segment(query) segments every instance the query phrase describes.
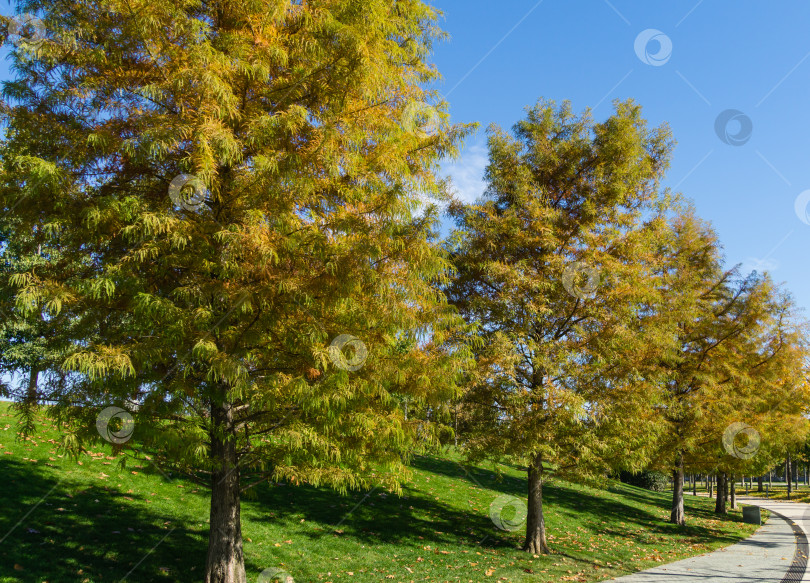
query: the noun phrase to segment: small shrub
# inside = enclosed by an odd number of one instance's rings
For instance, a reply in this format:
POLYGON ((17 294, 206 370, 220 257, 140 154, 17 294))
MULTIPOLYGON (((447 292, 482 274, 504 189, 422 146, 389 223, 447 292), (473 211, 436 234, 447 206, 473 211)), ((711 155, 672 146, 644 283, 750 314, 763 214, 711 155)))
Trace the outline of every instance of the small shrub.
POLYGON ((643 488, 649 490, 659 492, 665 491, 669 485, 668 477, 662 472, 645 470, 635 474, 628 472, 621 472, 620 477, 621 482, 643 488))

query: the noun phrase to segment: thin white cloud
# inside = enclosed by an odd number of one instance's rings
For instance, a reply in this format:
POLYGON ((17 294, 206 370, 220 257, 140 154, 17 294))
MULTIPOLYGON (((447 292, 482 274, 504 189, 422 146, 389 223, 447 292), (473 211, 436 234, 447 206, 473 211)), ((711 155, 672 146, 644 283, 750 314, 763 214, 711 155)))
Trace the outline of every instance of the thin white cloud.
POLYGON ((472 203, 482 196, 486 187, 484 180, 484 171, 488 163, 487 150, 485 145, 479 143, 463 149, 460 159, 442 166, 443 173, 451 178, 454 194, 465 203, 472 203))
POLYGON ((779 265, 778 262, 771 258, 765 257, 767 258, 748 257, 742 264, 741 271, 744 275, 754 270, 759 273, 768 272, 773 272, 778 269, 779 265))

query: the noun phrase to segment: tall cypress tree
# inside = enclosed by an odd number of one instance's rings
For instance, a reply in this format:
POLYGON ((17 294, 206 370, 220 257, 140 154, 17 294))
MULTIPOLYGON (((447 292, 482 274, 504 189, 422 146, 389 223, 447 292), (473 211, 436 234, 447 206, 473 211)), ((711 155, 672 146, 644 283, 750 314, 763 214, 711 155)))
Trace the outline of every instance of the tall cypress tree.
POLYGON ((660 276, 653 253, 658 232, 666 227, 667 198, 658 187, 668 163, 671 141, 667 128, 648 129, 637 104, 617 102, 615 113, 602 123, 595 123, 588 112, 576 116, 568 105, 541 101, 516 125, 511 135, 495 127, 490 131, 486 194, 475 205, 456 205, 451 209, 459 227, 451 244, 457 275, 449 289, 450 298, 469 322, 479 324, 486 342, 477 352, 479 366, 471 377, 465 408, 475 412, 471 437, 464 441, 472 457, 505 457, 526 466, 528 478, 528 511, 524 550, 534 553, 549 553, 543 510, 542 486, 550 474, 584 480, 601 478, 609 469, 641 469, 651 450, 656 429, 651 407, 657 403, 655 377, 642 374, 660 344, 672 336, 658 316, 660 276))
POLYGON ((39 303, 37 299, 17 295, 17 288, 12 282, 13 276, 22 272, 35 271, 48 265, 58 251, 33 243, 34 235, 15 232, 13 237, 8 224, 16 220, 11 214, 0 220, 0 373, 14 378, 3 396, 11 397, 20 416, 18 425, 22 436, 34 431, 34 412, 38 403, 47 397, 51 391, 58 391, 63 386, 64 376, 60 370, 60 364, 70 347, 69 332, 75 322, 65 310, 56 315, 49 315, 50 308, 39 303))
POLYGON ((42 306, 47 320, 67 311, 74 320, 70 353, 60 364, 70 382, 53 399, 52 413, 72 427, 64 442, 74 448, 94 435, 97 414, 105 405, 135 403, 133 439, 154 461, 212 487, 206 583, 245 582, 240 522, 240 492, 265 480, 356 488, 374 483, 396 490, 405 472, 403 460, 417 428, 405 416, 400 403, 442 404, 457 395, 454 379, 464 351, 453 345, 454 314, 439 291, 449 267, 435 241, 436 209, 413 213, 423 194, 442 196, 442 183, 435 178, 438 157, 450 153, 468 128, 446 126, 446 113, 427 104, 435 97, 422 88, 438 75, 427 59, 432 42, 442 35, 434 25, 438 12, 417 0, 24 0, 17 7, 30 15, 26 24, 8 27, 16 78, 3 86, 4 135, 0 197, 9 236, 54 250, 41 265, 12 274, 12 302, 42 306))
POLYGON ((665 300, 662 304, 675 327, 677 341, 655 359, 662 368, 667 405, 658 410, 668 427, 658 442, 660 449, 658 457, 672 473, 674 485, 670 522, 684 525, 683 480, 684 470, 700 469, 728 476, 743 473, 746 466, 756 466, 744 455, 737 457, 723 450, 724 431, 730 424, 747 422, 758 427, 762 436, 775 436, 769 427, 777 419, 788 421, 807 409, 806 391, 797 389, 803 374, 805 342, 792 298, 774 285, 768 276, 754 273, 741 277, 738 268, 724 269, 721 245, 710 225, 696 217, 692 209, 684 209, 673 218, 670 236, 662 240, 658 252, 666 268, 663 292, 665 300))

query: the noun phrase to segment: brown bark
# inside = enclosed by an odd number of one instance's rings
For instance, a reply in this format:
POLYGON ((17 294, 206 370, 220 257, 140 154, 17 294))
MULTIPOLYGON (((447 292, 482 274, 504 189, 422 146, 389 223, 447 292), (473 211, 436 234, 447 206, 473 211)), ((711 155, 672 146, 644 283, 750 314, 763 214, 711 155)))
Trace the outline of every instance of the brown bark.
POLYGON ((457 449, 458 443, 458 404, 456 404, 454 411, 454 445, 457 449))
POLYGON ((714 476, 707 476, 707 489, 709 498, 713 497, 713 492, 714 476))
POLYGON ((39 371, 37 367, 32 366, 29 372, 28 384, 26 394, 26 403, 33 405, 37 404, 38 398, 37 387, 39 371))
POLYGON ((792 473, 791 468, 791 461, 790 454, 788 454, 786 459, 785 466, 785 474, 787 486, 787 499, 790 500, 792 491, 791 484, 792 473))
POLYGON ((212 429, 210 435, 211 443, 210 450, 213 463, 209 542, 204 583, 246 583, 241 529, 240 508, 240 489, 235 429, 232 408, 229 403, 212 406, 212 429))
POLYGON ((736 486, 735 477, 732 473, 730 483, 730 494, 731 510, 737 510, 736 497, 736 486))
POLYGON ((763 476, 759 476, 757 479, 757 491, 759 492, 763 492, 764 490, 763 480, 763 476))
POLYGON ((684 500, 684 484, 683 461, 683 455, 679 451, 676 467, 673 471, 673 495, 670 522, 679 525, 685 525, 684 500))
POLYGON ((522 550, 535 554, 549 554, 550 552, 547 542, 542 503, 542 491, 543 469, 541 456, 537 453, 528 469, 528 500, 526 532, 526 538, 522 550))
POLYGON ((717 475, 716 494, 716 500, 715 513, 722 514, 727 514, 726 505, 726 497, 725 493, 726 473, 721 473, 717 475))

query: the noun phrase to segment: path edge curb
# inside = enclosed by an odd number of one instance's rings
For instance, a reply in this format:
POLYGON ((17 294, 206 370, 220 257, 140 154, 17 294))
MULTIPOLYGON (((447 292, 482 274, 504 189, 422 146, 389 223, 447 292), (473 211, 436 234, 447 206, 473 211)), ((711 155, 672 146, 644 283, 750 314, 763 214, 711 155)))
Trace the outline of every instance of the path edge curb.
POLYGON ((790 525, 796 540, 796 547, 794 553, 793 559, 785 575, 779 583, 800 583, 803 579, 805 573, 807 569, 808 556, 810 553, 810 545, 806 534, 799 524, 786 516, 772 509, 768 508, 769 512, 778 516, 790 525))

